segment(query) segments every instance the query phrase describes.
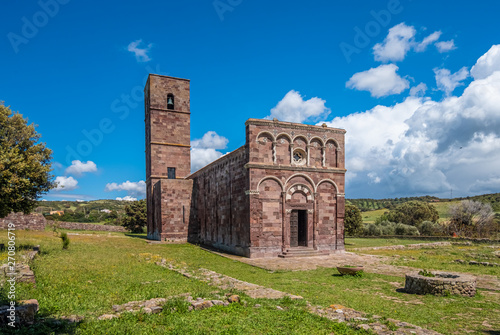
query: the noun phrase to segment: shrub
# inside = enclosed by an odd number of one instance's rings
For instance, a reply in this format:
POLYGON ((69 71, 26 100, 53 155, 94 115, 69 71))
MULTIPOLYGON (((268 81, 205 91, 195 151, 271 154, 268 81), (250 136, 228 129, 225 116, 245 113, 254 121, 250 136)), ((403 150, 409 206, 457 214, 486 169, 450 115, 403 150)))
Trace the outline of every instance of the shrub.
POLYGON ((420 235, 418 229, 414 226, 406 225, 401 223, 397 223, 395 229, 395 234, 398 235, 408 235, 415 236, 420 235))
POLYGON ((346 204, 345 209, 345 215, 344 226, 346 235, 352 236, 357 234, 361 232, 363 224, 361 213, 359 209, 354 205, 350 204, 346 204))
POLYGON ((68 238, 67 233, 63 232, 64 233, 61 233, 60 237, 62 241, 62 246, 63 244, 62 248, 64 249, 68 249, 70 243, 69 236, 68 238))
POLYGON ((395 223, 386 220, 377 224, 381 232, 381 235, 394 235, 396 234, 395 229, 395 223))
POLYGON ((415 226, 425 221, 437 222, 439 218, 439 214, 433 205, 420 201, 409 201, 398 206, 393 210, 392 210, 385 215, 389 221, 403 223, 403 224, 415 226))
POLYGON ((444 229, 444 228, 441 224, 429 221, 424 221, 416 227, 418 228, 418 229, 421 235, 428 236, 436 236, 443 235, 444 229))

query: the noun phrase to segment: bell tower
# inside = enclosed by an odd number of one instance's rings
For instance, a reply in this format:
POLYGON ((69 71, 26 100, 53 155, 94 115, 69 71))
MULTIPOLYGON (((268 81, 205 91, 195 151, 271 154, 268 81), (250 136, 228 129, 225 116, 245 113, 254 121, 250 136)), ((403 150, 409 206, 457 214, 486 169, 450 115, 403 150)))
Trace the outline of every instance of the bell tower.
POLYGON ((145 95, 146 156, 147 212, 148 219, 147 230, 149 239, 162 240, 172 237, 168 230, 177 231, 180 229, 169 229, 169 225, 176 224, 177 220, 173 212, 166 216, 166 212, 170 212, 164 193, 178 188, 190 173, 190 81, 186 79, 150 74, 144 91, 145 95))

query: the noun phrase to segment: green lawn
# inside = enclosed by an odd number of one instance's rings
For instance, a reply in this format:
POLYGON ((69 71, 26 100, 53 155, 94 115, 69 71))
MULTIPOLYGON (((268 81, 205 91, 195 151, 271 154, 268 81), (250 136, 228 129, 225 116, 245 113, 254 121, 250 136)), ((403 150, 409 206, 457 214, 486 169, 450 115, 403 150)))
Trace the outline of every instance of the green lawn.
MULTIPOLYGON (((147 244, 141 234, 131 237, 120 233, 70 236, 71 242, 69 251, 62 251, 60 240, 50 232, 24 232, 18 231, 18 244, 41 244, 42 254, 35 261, 33 266, 37 280, 37 288, 22 284, 18 288, 19 299, 36 298, 41 304, 40 317, 57 317, 74 314, 85 316, 86 320, 74 328, 48 323, 47 329, 37 328, 39 334, 73 331, 77 334, 154 334, 163 332, 185 334, 219 333, 232 334, 258 334, 262 333, 285 334, 337 334, 360 332, 341 324, 337 324, 307 313, 303 302, 277 301, 244 297, 248 305, 234 305, 197 312, 185 312, 181 307, 174 314, 166 310, 158 315, 135 314, 109 321, 97 321, 96 317, 111 310, 111 306, 134 300, 143 300, 189 292, 194 296, 212 297, 215 288, 153 264, 155 259, 164 258, 195 269, 204 267, 232 277, 301 296, 315 305, 328 306, 332 304, 339 304, 372 314, 402 320, 446 334, 457 333, 478 332, 484 329, 483 322, 489 323, 493 330, 500 329, 499 310, 499 297, 497 293, 480 290, 475 298, 422 296, 400 293, 396 289, 404 286, 404 278, 373 274, 365 274, 362 278, 338 276, 335 269, 325 268, 309 271, 268 271, 210 253, 196 246, 185 244, 147 244), (140 253, 150 253, 158 256, 149 262, 140 257, 140 253), (285 311, 276 310, 276 304, 285 307, 285 311), (260 309, 252 307, 257 303, 263 304, 260 309)), ((389 243, 404 244, 401 240, 380 240, 370 239, 374 243, 385 244, 389 243)), ((4 243, 6 235, 0 232, 0 243, 4 243)), ((346 241, 356 243, 357 238, 346 241)))

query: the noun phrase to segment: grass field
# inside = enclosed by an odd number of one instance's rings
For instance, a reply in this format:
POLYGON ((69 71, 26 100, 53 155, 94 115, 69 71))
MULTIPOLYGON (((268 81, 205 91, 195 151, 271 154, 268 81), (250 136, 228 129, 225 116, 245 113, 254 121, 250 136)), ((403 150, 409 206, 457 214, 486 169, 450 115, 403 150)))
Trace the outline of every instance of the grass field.
POLYGON ((383 246, 404 245, 434 242, 427 240, 410 239, 388 238, 357 238, 345 237, 345 247, 347 251, 354 248, 375 247, 383 246))
MULTIPOLYGON (((215 288, 142 260, 140 253, 150 253, 196 269, 202 267, 246 281, 302 296, 314 305, 328 306, 332 304, 339 304, 369 313, 405 321, 446 334, 477 332, 485 329, 484 322, 489 323, 491 329, 500 329, 498 295, 481 289, 475 298, 421 296, 405 294, 395 290, 404 286, 404 278, 367 273, 361 278, 337 276, 335 269, 324 268, 308 271, 282 271, 272 272, 219 256, 189 244, 153 245, 147 244, 143 235, 128 236, 118 233, 70 235, 71 243, 68 251, 61 250, 61 240, 51 232, 17 231, 18 243, 26 246, 40 244, 42 253, 32 262, 38 285, 19 284, 18 299, 36 298, 40 304, 39 318, 57 318, 70 315, 85 316, 85 321, 72 326, 55 322, 46 322, 44 326, 25 330, 25 334, 73 333, 78 334, 153 334, 161 333, 186 334, 258 334, 262 333, 281 334, 351 334, 364 332, 308 314, 304 303, 284 300, 251 299, 242 295, 247 303, 215 308, 197 312, 187 312, 180 308, 175 314, 166 310, 159 315, 134 314, 108 321, 98 321, 97 316, 111 311, 111 306, 134 300, 143 300, 189 292, 195 297, 213 297, 215 288), (263 306, 258 309, 253 307, 257 302, 263 306), (284 311, 276 310, 277 305, 284 307, 284 311)), ((389 243, 404 244, 410 241, 369 239, 369 243, 380 245, 389 243)), ((472 251, 452 247, 453 257, 459 258, 472 251)), ((359 239, 348 239, 347 243, 365 247, 359 239)), ((419 265, 435 264, 444 267, 433 261, 421 259, 419 265)), ((0 230, 0 243, 6 243, 6 234, 0 230)), ((12 330, 0 329, 8 335, 12 330)))

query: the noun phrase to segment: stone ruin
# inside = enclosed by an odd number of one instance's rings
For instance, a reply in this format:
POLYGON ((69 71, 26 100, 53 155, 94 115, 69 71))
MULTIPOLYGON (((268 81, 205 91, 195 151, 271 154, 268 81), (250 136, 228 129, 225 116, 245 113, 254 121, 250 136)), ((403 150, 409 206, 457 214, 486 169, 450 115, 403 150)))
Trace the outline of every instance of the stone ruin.
POLYGON ((460 273, 451 272, 435 271, 428 272, 435 276, 433 277, 425 276, 416 271, 406 274, 405 288, 404 289, 406 293, 441 295, 459 295, 469 297, 475 296, 476 290, 476 277, 460 273))

